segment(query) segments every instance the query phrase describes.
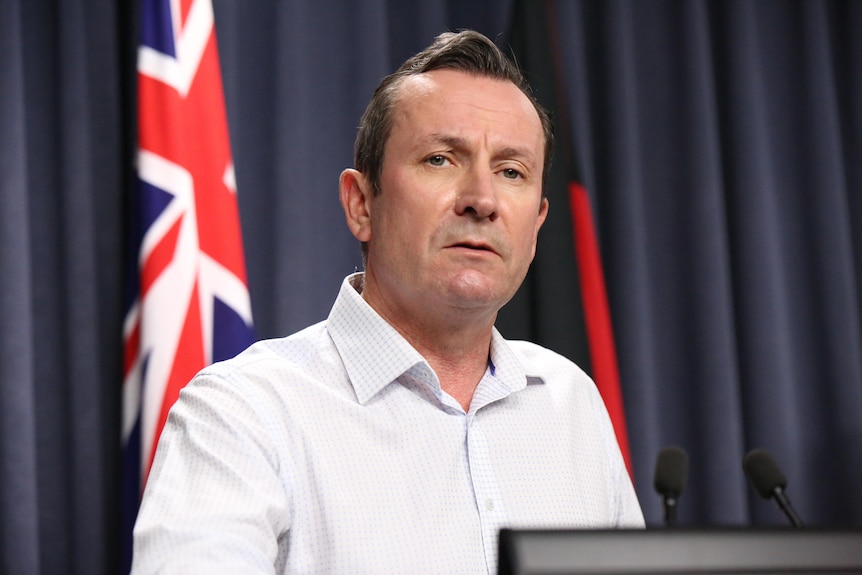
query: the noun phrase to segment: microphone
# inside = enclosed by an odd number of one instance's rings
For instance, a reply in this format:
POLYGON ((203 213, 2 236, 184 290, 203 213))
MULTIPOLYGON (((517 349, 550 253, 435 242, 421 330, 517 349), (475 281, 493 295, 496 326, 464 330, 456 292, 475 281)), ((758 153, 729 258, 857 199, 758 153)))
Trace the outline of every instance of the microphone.
POLYGON ((688 456, 684 449, 672 446, 662 449, 657 458, 654 475, 654 488, 663 498, 665 527, 673 527, 676 522, 676 513, 678 499, 686 483, 688 471, 688 456))
POLYGON ((766 450, 758 448, 749 452, 743 459, 743 466, 745 473, 758 493, 765 499, 773 498, 789 520, 793 527, 803 527, 802 522, 790 503, 785 491, 787 480, 771 456, 766 450))

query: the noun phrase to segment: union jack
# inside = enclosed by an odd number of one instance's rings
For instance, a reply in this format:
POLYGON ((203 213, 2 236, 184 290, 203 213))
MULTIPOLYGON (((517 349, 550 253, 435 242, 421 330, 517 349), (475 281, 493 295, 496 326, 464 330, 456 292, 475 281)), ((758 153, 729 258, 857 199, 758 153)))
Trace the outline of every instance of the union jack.
POLYGON ((138 51, 138 123, 137 184, 131 204, 131 234, 124 333, 125 348, 122 425, 124 478, 123 497, 125 563, 130 561, 131 531, 141 494, 167 414, 183 386, 205 365, 237 354, 253 341, 251 305, 247 286, 233 170, 217 50, 211 0, 141 0, 141 44, 138 51))

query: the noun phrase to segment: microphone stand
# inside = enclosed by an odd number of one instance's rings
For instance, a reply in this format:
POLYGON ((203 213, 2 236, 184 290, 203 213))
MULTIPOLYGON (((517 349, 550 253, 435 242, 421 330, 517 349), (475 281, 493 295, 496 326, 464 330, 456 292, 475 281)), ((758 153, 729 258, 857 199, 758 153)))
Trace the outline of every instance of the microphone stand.
POLYGON ((678 501, 676 497, 670 494, 665 494, 663 498, 664 506, 664 519, 665 527, 673 527, 676 525, 677 515, 677 505, 678 501))
POLYGON ((775 487, 773 490, 773 497, 778 505, 787 517, 793 527, 798 528, 803 527, 802 521, 790 503, 790 502, 784 491, 781 487, 775 487))

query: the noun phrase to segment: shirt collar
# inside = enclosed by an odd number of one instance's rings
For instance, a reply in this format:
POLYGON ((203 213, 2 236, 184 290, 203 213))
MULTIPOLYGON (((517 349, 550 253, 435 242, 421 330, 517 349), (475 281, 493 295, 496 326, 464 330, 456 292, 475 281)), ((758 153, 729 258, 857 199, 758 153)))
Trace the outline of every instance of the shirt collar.
POLYGON ((528 381, 528 375, 523 364, 507 342, 495 327, 492 331, 490 351, 491 375, 500 381, 513 393, 525 388, 528 381))
POLYGON ((327 328, 342 360, 359 402, 363 404, 404 373, 415 366, 421 370, 422 364, 429 375, 433 373, 424 358, 387 322, 368 305, 360 294, 364 275, 360 272, 346 277, 327 321, 327 328))
MULTIPOLYGON (((327 321, 327 329, 342 360, 359 402, 365 403, 407 371, 439 388, 439 381, 427 361, 385 320, 360 296, 364 274, 360 272, 346 277, 327 321)), ((524 389, 527 384, 528 376, 522 363, 502 335, 494 327, 490 347, 491 374, 512 392, 524 389)))

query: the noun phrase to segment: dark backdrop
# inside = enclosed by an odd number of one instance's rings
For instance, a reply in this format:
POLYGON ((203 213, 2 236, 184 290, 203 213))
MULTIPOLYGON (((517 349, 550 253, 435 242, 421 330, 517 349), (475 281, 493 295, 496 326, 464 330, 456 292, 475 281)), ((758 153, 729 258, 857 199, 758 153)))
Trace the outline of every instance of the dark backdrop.
MULTIPOLYGON (((443 30, 473 27, 507 45, 511 37, 549 45, 553 70, 527 70, 536 85, 553 85, 559 100, 558 127, 572 151, 555 166, 577 176, 591 193, 605 269, 638 490, 649 524, 661 523, 660 503, 651 486, 655 455, 664 445, 679 444, 691 454, 692 475, 679 505, 682 523, 703 525, 784 523, 780 513, 749 490, 739 464, 747 449, 767 447, 788 475, 789 493, 804 520, 818 525, 862 525, 862 345, 859 310, 862 233, 862 4, 850 1, 565 1, 553 2, 398 0, 214 1, 256 328, 261 338, 285 334, 325 318, 343 276, 361 265, 357 244, 346 230, 337 198, 337 175, 352 162, 352 143, 359 116, 378 80, 443 30)), ((133 156, 134 11, 114 0, 0 0, 0 559, 0 571, 12 573, 114 573, 118 555, 117 518, 124 213, 133 156)), ((584 363, 566 190, 551 189, 551 219, 540 237, 540 252, 526 288, 500 320, 501 329, 510 337, 529 337, 584 363)))

